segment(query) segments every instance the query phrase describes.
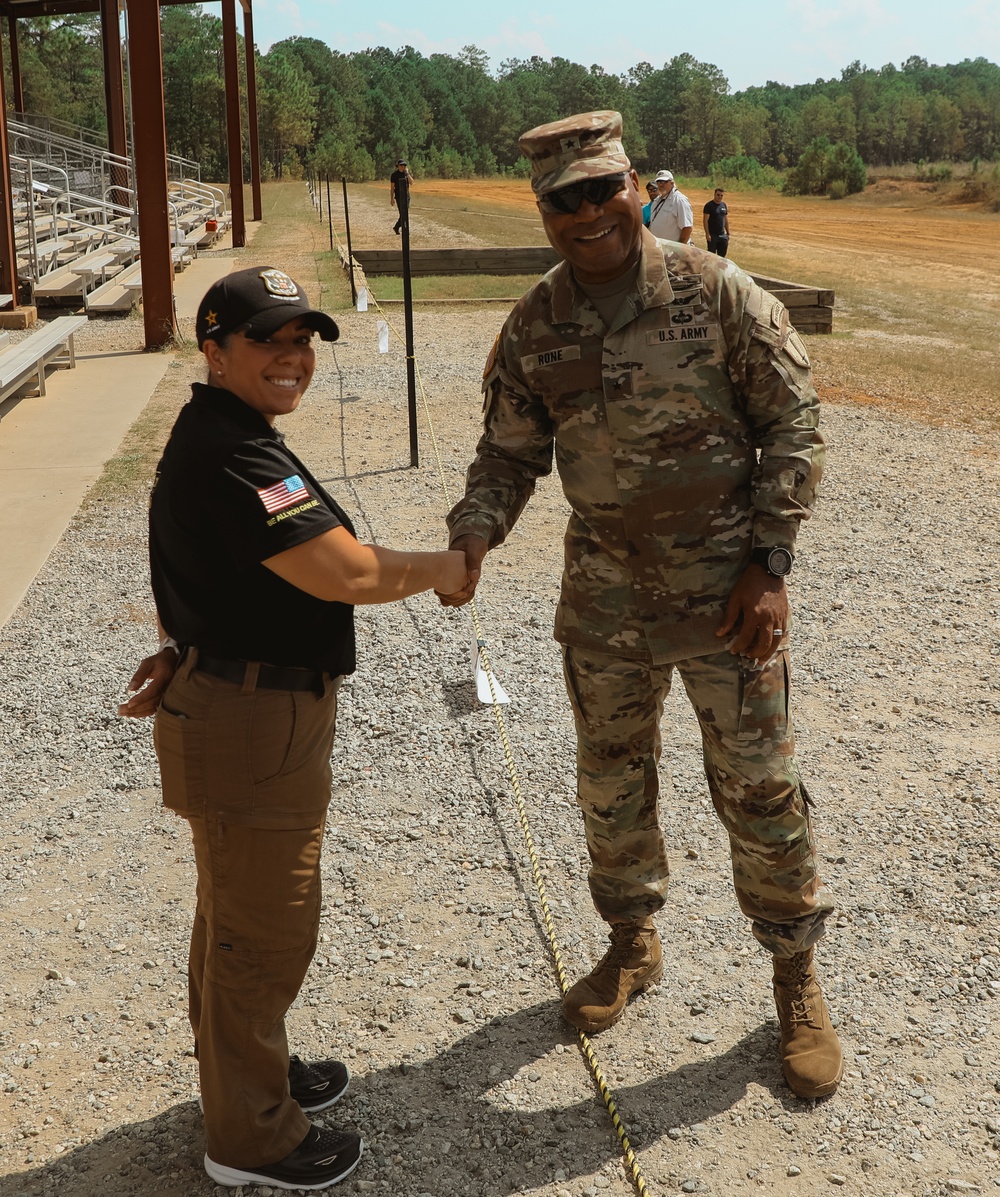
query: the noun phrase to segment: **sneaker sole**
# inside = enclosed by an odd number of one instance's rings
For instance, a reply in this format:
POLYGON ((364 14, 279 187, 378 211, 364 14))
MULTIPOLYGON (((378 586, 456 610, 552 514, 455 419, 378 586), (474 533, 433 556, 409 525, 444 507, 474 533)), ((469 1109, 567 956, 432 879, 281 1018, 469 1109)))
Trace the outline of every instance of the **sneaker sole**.
POLYGON ((318 1191, 335 1185, 351 1174, 357 1167, 363 1157, 364 1145, 362 1140, 357 1159, 335 1176, 317 1184, 308 1184, 297 1181, 292 1182, 274 1178, 262 1172, 256 1173, 217 1164, 206 1154, 204 1158, 204 1168, 209 1177, 219 1184, 232 1187, 248 1184, 258 1184, 286 1190, 301 1191, 318 1191))
POLYGON ((575 1028, 588 1034, 595 1034, 611 1028, 619 1022, 624 1015, 629 1002, 633 997, 657 984, 662 980, 663 972, 662 961, 657 969, 629 994, 625 1004, 616 1014, 609 1019, 597 1022, 588 1020, 581 1017, 574 1019, 563 1009, 564 1016, 575 1028))

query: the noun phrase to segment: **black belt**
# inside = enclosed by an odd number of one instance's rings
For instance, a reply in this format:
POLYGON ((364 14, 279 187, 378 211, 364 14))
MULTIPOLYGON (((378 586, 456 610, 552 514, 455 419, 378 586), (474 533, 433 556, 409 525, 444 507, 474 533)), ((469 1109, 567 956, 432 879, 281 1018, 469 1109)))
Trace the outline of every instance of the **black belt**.
MULTIPOLYGON (((322 693, 325 683, 324 671, 293 667, 280 667, 262 663, 257 666, 256 687, 275 690, 298 691, 314 691, 322 693)), ((199 652, 194 670, 243 686, 248 670, 253 663, 245 660, 216 658, 199 652)))

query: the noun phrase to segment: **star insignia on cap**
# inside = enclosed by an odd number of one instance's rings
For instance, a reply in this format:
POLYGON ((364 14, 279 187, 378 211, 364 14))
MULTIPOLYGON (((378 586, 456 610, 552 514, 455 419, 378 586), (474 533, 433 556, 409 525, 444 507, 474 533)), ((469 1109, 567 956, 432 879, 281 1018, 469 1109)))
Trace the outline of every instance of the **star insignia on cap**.
POLYGON ((206 324, 209 326, 215 325, 218 321, 218 317, 217 313, 213 311, 209 311, 206 315, 206 324))

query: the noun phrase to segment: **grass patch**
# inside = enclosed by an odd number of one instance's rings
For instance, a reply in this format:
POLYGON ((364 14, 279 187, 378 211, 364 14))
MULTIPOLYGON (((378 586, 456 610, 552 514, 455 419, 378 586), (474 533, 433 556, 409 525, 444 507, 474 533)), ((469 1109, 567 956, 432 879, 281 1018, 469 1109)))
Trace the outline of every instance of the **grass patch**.
MULTIPOLYGON (((515 300, 538 281, 538 275, 460 275, 456 276, 428 276, 411 279, 414 301, 453 300, 510 299, 515 300)), ((403 279, 399 276, 378 276, 368 280, 379 301, 403 301, 403 279)))
POLYGON ((178 412, 190 394, 190 382, 204 378, 203 357, 192 343, 177 349, 175 358, 149 401, 122 441, 117 453, 106 462, 102 473, 88 494, 87 503, 102 502, 134 495, 149 488, 158 462, 178 412))

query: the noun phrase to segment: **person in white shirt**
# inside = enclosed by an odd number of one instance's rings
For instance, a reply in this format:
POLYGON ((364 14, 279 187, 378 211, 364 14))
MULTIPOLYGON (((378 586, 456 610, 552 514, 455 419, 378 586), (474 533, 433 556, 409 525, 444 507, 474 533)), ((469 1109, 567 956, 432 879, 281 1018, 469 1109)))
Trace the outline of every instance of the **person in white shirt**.
POLYGON ((686 244, 690 242, 693 230, 693 215, 691 206, 686 196, 676 189, 672 173, 667 170, 660 170, 653 181, 657 184, 658 194, 652 201, 648 228, 658 238, 686 244))

